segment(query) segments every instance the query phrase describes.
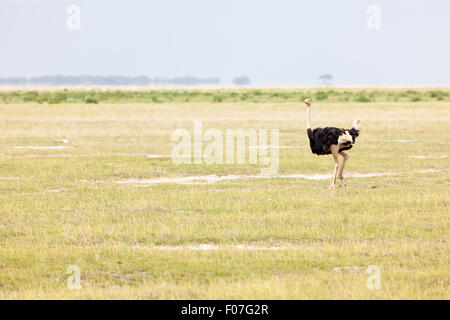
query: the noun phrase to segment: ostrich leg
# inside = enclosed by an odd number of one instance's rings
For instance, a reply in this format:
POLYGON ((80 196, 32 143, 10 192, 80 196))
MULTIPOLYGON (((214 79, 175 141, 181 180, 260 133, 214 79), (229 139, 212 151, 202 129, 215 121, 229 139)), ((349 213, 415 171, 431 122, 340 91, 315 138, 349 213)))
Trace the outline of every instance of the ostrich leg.
POLYGON ((330 147, 333 156, 334 162, 334 170, 331 183, 329 187, 329 189, 334 189, 335 187, 336 179, 338 174, 339 162, 338 157, 339 147, 336 145, 331 145, 331 149, 330 147))
POLYGON ((347 161, 349 157, 347 153, 343 152, 339 152, 339 154, 343 157, 343 161, 339 172, 338 179, 342 182, 345 187, 346 185, 346 184, 345 180, 343 176, 343 173, 346 162, 347 161))

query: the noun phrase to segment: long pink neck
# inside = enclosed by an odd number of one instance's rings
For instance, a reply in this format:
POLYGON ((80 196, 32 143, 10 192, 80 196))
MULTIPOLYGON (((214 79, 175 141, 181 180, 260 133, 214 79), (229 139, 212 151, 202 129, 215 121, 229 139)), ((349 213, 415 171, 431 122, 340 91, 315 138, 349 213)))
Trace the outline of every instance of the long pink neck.
POLYGON ((311 127, 310 113, 311 107, 309 106, 308 105, 306 113, 307 117, 307 129, 310 129, 311 127))

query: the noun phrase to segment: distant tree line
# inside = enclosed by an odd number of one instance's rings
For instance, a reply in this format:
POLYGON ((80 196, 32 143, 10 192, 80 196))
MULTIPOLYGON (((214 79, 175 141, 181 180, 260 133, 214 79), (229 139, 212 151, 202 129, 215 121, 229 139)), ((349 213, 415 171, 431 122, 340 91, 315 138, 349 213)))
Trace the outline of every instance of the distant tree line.
MULTIPOLYGON (((216 85, 220 83, 219 78, 200 78, 191 76, 170 78, 158 77, 150 78, 146 76, 129 77, 119 76, 91 76, 87 75, 75 76, 53 75, 48 76, 32 77, 31 78, 23 77, 6 77, 0 78, 0 85, 206 85, 216 85)), ((246 76, 240 76, 242 77, 237 77, 232 80, 233 84, 238 85, 250 85, 250 78, 246 76)))
POLYGON ((188 77, 165 78, 151 78, 144 76, 133 77, 115 76, 89 76, 89 75, 73 76, 53 75, 55 76, 44 76, 27 78, 25 77, 10 77, 0 78, 0 84, 17 85, 153 85, 200 85, 209 84, 213 85, 221 83, 218 78, 202 78, 187 76, 188 77))
POLYGON ((233 83, 237 85, 249 85, 250 83, 250 78, 246 76, 241 76, 243 77, 237 77, 233 79, 233 83))

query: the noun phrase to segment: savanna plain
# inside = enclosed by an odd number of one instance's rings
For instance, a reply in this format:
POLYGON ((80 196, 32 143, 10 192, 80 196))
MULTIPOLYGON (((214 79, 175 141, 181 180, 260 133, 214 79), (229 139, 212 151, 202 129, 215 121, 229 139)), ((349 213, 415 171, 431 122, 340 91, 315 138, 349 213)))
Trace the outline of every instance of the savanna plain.
POLYGON ((394 89, 390 88, 228 89, 163 90, 51 89, 41 90, 0 89, 0 299, 450 299, 449 240, 450 212, 450 88, 394 89), (184 128, 193 133, 193 121, 201 121, 204 130, 216 129, 225 134, 225 129, 279 129, 279 171, 271 177, 259 178, 261 164, 175 164, 170 157, 175 142, 170 139, 175 129, 184 128), (346 164, 346 187, 340 185, 334 190, 326 190, 333 167, 332 157, 311 154, 306 134, 305 107, 301 100, 312 97, 312 125, 350 128, 355 117, 361 117, 362 130, 346 164), (370 266, 377 266, 380 278, 379 288, 367 288, 370 266), (76 266, 80 272, 80 287, 72 290, 66 285, 72 276, 69 266, 76 266))

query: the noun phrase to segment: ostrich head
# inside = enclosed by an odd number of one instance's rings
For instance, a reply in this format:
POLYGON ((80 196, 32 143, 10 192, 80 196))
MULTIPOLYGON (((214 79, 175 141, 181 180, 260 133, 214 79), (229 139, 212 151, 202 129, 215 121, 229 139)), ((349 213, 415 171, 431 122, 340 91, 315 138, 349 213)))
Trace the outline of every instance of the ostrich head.
POLYGON ((360 119, 359 117, 357 118, 353 121, 353 123, 352 127, 358 131, 361 131, 360 119))
POLYGON ((311 99, 307 98, 309 99, 305 99, 304 102, 307 106, 307 107, 311 107, 311 103, 312 103, 311 99))

